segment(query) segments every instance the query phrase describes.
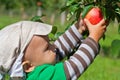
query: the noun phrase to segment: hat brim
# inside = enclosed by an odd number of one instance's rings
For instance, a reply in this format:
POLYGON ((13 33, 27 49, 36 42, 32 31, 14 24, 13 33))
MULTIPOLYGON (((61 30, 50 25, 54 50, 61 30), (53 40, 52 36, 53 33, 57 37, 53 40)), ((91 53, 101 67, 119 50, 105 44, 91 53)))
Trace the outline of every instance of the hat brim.
POLYGON ((34 34, 39 35, 48 35, 52 30, 52 25, 44 24, 46 23, 41 23, 37 22, 36 28, 37 26, 36 33, 34 34))

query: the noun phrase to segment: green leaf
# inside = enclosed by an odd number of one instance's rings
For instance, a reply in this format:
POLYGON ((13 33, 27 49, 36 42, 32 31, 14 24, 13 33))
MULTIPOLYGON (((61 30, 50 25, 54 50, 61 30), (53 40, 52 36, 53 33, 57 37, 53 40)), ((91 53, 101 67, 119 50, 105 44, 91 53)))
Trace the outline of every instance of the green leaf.
POLYGON ((75 0, 68 0, 66 5, 69 6, 71 6, 77 3, 76 2, 75 0))
POLYGON ((114 57, 116 57, 120 56, 120 40, 116 39, 117 40, 113 40, 111 46, 111 53, 112 53, 114 57))
POLYGON ((57 32, 57 26, 53 26, 52 29, 51 33, 54 34, 57 32))
POLYGON ((106 8, 104 7, 101 8, 104 18, 105 19, 107 19, 106 12, 106 8))
POLYGON ((48 36, 50 40, 51 41, 55 41, 56 39, 54 34, 50 33, 49 35, 48 33, 48 36))
POLYGON ((38 22, 42 22, 43 24, 43 21, 41 19, 42 16, 34 16, 31 20, 31 21, 38 22))
POLYGON ((67 6, 71 5, 74 1, 75 0, 67 0, 67 5, 66 3, 67 6))
POLYGON ((89 11, 93 8, 93 5, 87 5, 83 10, 82 14, 82 18, 84 18, 89 11))
POLYGON ((118 30, 119 35, 120 33, 120 25, 119 23, 118 30))
POLYGON ((65 10, 69 9, 70 6, 66 6, 61 8, 61 12, 65 11, 65 10))
POLYGON ((55 34, 55 38, 57 38, 63 34, 63 32, 58 32, 55 34))
POLYGON ((77 21, 80 17, 81 11, 82 13, 82 8, 80 6, 76 11, 76 19, 77 21))

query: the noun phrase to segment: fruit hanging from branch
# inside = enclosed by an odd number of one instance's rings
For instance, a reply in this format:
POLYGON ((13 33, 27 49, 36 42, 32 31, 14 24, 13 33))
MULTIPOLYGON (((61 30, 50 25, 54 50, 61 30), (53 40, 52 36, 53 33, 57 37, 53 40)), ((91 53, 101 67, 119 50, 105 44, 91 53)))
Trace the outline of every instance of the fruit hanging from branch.
MULTIPOLYGON (((65 11, 65 10, 68 11, 68 20, 72 20, 74 22, 78 20, 80 16, 81 13, 85 13, 83 12, 86 11, 86 14, 83 16, 88 19, 89 19, 90 22, 94 22, 91 24, 96 24, 98 22, 103 18, 105 19, 110 23, 112 20, 114 23, 115 19, 116 19, 119 25, 119 27, 120 27, 120 0, 67 0, 67 2, 66 6, 65 6, 60 10, 65 11), (87 7, 91 5, 92 5, 92 7, 87 7), (93 18, 96 18, 95 21, 93 18), (91 17, 93 16, 97 16, 95 17, 91 17), (88 16, 87 14, 88 12, 88 16), (94 14, 96 15, 93 15, 94 14), (99 17, 97 18, 96 17, 99 17)), ((119 28, 118 27, 119 31, 118 29, 119 32, 120 30, 120 28, 119 28)))
POLYGON ((101 9, 100 8, 95 6, 90 5, 86 7, 85 7, 82 13, 82 18, 88 19, 90 22, 90 23, 94 25, 98 23, 103 19, 103 15, 101 9))

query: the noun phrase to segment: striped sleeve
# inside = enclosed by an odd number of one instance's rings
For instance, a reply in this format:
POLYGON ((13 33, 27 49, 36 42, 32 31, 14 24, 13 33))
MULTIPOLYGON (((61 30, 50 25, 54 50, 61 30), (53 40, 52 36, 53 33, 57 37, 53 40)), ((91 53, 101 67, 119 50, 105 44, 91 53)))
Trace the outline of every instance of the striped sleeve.
POLYGON ((85 39, 78 49, 73 56, 70 57, 70 59, 65 61, 64 64, 64 69, 66 74, 67 80, 76 80, 79 76, 80 78, 80 76, 86 69, 93 61, 96 56, 99 52, 99 48, 98 44, 91 38, 89 37, 85 39))
POLYGON ((83 38, 81 34, 79 32, 75 26, 76 25, 72 25, 68 30, 55 41, 54 44, 59 50, 59 54, 63 59, 67 54, 68 56, 70 52, 71 53, 74 48, 79 44, 82 42, 80 41, 84 39, 83 38))

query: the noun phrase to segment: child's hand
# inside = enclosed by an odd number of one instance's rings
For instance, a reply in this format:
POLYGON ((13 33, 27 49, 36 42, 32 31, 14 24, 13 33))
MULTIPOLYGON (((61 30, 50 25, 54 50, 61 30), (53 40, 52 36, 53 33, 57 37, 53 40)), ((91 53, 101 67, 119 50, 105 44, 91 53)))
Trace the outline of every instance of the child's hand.
POLYGON ((104 19, 101 20, 98 24, 94 25, 93 25, 86 19, 84 20, 87 27, 89 31, 89 37, 93 38, 97 43, 103 35, 106 30, 106 23, 104 19))
POLYGON ((87 30, 87 28, 81 16, 75 25, 80 33, 82 34, 83 32, 87 30))

